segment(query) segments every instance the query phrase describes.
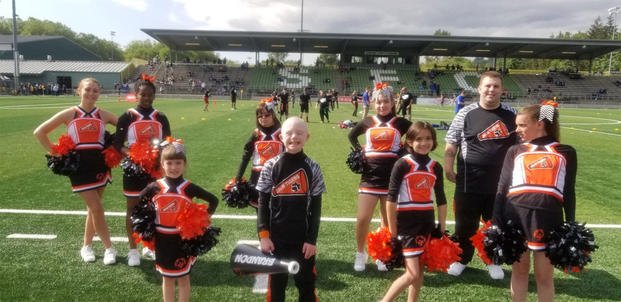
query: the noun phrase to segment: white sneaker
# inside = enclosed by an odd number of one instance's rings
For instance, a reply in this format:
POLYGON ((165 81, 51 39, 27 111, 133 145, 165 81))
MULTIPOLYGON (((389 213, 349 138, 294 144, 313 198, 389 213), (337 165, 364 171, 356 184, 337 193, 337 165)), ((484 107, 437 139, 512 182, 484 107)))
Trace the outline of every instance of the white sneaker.
POLYGON ((87 246, 83 246, 80 251, 81 259, 82 257, 83 261, 88 263, 90 262, 94 262, 96 259, 94 252, 92 249, 93 248, 89 245, 85 245, 87 246))
POLYGON ((355 256, 354 269, 355 271, 360 272, 364 271, 365 269, 366 263, 368 259, 368 254, 363 252, 362 253, 358 252, 356 252, 355 256))
POLYGON ((504 271, 503 271, 501 266, 497 265, 488 265, 487 267, 490 277, 495 280, 502 280, 504 277, 504 271))
POLYGON ((140 256, 139 252, 135 249, 130 249, 127 255, 127 262, 128 266, 132 266, 132 267, 141 265, 140 264, 140 256))
POLYGON ((257 274, 255 277, 255 282, 252 289, 252 292, 258 294, 263 294, 267 293, 268 289, 268 284, 269 276, 266 274, 257 274))
POLYGON ((117 251, 112 247, 109 248, 104 251, 104 256, 103 261, 104 265, 109 265, 114 264, 116 263, 116 259, 117 251))
POLYGON ((467 266, 459 262, 455 262, 450 265, 448 270, 447 271, 448 274, 451 275, 456 276, 460 276, 465 269, 466 267, 467 266))
POLYGON ((148 259, 155 260, 155 253, 150 249, 146 247, 143 247, 142 251, 142 255, 146 258, 148 259))
POLYGON ((388 271, 388 269, 384 263, 378 259, 378 260, 375 261, 377 268, 378 271, 384 272, 388 271))

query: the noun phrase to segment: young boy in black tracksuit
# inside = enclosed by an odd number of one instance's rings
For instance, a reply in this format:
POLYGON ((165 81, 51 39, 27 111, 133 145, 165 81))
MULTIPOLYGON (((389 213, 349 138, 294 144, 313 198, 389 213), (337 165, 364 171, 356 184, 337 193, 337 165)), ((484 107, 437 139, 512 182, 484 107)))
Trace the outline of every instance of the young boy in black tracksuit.
MULTIPOLYGON (((295 284, 299 292, 299 301, 317 301, 315 290, 316 271, 315 266, 316 242, 319 228, 321 207, 321 196, 325 189, 321 170, 318 164, 306 156, 302 149, 309 136, 306 123, 298 117, 293 117, 286 120, 282 127, 281 138, 285 146, 285 152, 266 162, 259 178, 256 188, 259 192, 259 204, 257 225, 262 251, 268 253, 273 253, 277 258, 297 260, 301 266, 298 274, 294 275, 295 284)), ((288 278, 288 274, 273 274, 270 278, 267 301, 284 301, 288 278)))

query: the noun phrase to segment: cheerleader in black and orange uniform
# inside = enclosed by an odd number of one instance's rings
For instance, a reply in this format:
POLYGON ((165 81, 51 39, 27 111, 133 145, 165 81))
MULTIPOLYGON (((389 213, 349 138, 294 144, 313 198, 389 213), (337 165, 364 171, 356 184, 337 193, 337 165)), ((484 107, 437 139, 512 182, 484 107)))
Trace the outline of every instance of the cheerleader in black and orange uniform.
MULTIPOLYGON (((356 230, 357 252, 355 256, 354 269, 363 272, 369 255, 365 252, 366 238, 373 213, 379 199, 380 202, 380 210, 382 226, 387 226, 385 205, 391 170, 398 158, 401 145, 401 136, 406 132, 412 123, 406 119, 396 116, 394 96, 390 87, 378 86, 372 95, 371 101, 375 107, 377 115, 365 118, 352 129, 348 136, 353 148, 362 148, 357 138, 364 133, 366 141, 363 150, 367 165, 362 174, 358 192, 358 208, 356 230)), ((379 270, 387 270, 382 262, 376 262, 379 270)))
MULTIPOLYGON (((268 160, 278 155, 284 151, 284 147, 279 137, 281 130, 281 126, 280 122, 276 116, 274 102, 270 99, 265 99, 260 102, 255 111, 256 117, 256 127, 247 141, 244 146, 242 158, 236 177, 237 181, 241 180, 250 161, 252 158, 252 169, 249 183, 253 188, 257 183, 260 174, 264 164, 268 160)), ((253 208, 258 208, 258 194, 254 194, 250 204, 253 208)))
POLYGON ((187 164, 184 145, 179 142, 174 141, 163 148, 161 152, 161 164, 165 177, 149 184, 140 194, 140 198, 152 196, 151 201, 155 206, 155 241, 156 269, 163 277, 162 288, 164 301, 175 301, 175 287, 178 287, 178 301, 190 301, 190 275, 191 269, 196 260, 195 256, 188 255, 182 250, 183 240, 179 226, 182 224, 184 209, 192 203, 193 197, 209 202, 207 212, 210 217, 217 208, 218 200, 214 195, 187 180, 183 176, 187 164))
POLYGON ((387 213, 389 230, 393 236, 397 235, 402 244, 405 268, 403 275, 393 282, 382 301, 393 301, 404 289, 409 288, 408 301, 417 301, 423 282, 423 265, 420 261, 420 256, 425 252, 425 248, 435 227, 433 202, 434 196, 438 209, 439 232, 444 233, 446 218, 446 197, 444 192, 443 175, 443 169, 441 165, 429 157, 429 153, 437 147, 436 133, 431 123, 419 121, 413 124, 406 133, 405 138, 409 154, 405 155, 396 162, 391 173, 387 204, 387 213))
MULTIPOLYGON (((102 197, 106 185, 111 182, 110 170, 105 163, 103 153, 105 128, 106 124, 117 125, 117 116, 94 106, 100 94, 101 86, 95 78, 86 78, 80 81, 77 91, 81 99, 79 105, 61 111, 37 127, 34 134, 40 143, 48 152, 52 153, 52 143, 47 135, 62 124, 66 124, 68 134, 75 145, 76 151, 79 155, 78 171, 70 177, 73 193, 78 193, 85 203, 88 210, 85 225, 83 244, 80 254, 85 262, 95 262, 95 255, 91 247, 94 235, 97 234, 101 239, 105 248, 103 262, 107 265, 116 263, 116 251, 113 247, 105 218, 102 197)), ((54 156, 59 154, 50 154, 54 156)))
MULTIPOLYGON (((153 83, 153 79, 147 76, 143 75, 141 79, 135 83, 134 89, 138 103, 136 107, 130 109, 119 117, 115 138, 114 145, 117 150, 127 156, 129 147, 135 143, 147 141, 150 142, 154 139, 160 140, 171 135, 170 125, 166 116, 159 111, 153 108, 153 102, 155 98, 156 89, 153 83), (127 141, 127 147, 123 146, 127 141)), ((136 249, 137 245, 132 238, 132 223, 130 218, 132 211, 139 201, 138 196, 140 193, 153 179, 128 176, 123 174, 123 195, 127 198, 126 211, 126 229, 129 241, 130 249, 127 256, 128 266, 136 266, 140 265, 140 255, 136 249)), ((151 252, 147 249, 143 249, 143 254, 148 254, 151 252)))
MULTIPOLYGON (((509 220, 517 222, 526 236, 528 248, 533 252, 535 276, 539 301, 554 301, 553 266, 545 253, 548 234, 565 221, 575 221, 575 181, 577 169, 577 155, 573 147, 559 143, 559 129, 558 112, 553 105, 545 105, 533 105, 523 108, 516 116, 517 132, 524 143, 512 146, 508 151, 505 158, 494 207, 494 223, 500 226, 509 220)), ((512 264, 511 290, 513 301, 526 301, 528 292, 528 279, 530 267, 530 252, 524 252, 518 262, 512 264)))

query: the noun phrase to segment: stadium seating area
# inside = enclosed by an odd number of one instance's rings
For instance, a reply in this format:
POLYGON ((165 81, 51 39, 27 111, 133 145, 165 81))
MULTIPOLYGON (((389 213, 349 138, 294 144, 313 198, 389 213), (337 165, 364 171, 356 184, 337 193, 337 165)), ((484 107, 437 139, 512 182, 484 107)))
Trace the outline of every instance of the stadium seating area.
MULTIPOLYGON (((415 93, 422 96, 438 96, 442 94, 450 98, 462 89, 475 94, 479 79, 478 73, 474 71, 442 71, 431 74, 417 72, 414 67, 402 65, 356 65, 338 69, 329 67, 261 67, 251 68, 233 67, 220 64, 211 65, 177 63, 167 66, 163 65, 140 67, 136 70, 136 77, 141 72, 154 74, 163 87, 161 92, 165 93, 198 94, 203 92, 205 87, 211 90, 214 94, 227 95, 232 87, 243 88, 252 95, 266 95, 275 90, 285 87, 298 91, 308 86, 313 94, 319 90, 335 89, 343 95, 349 95, 353 90, 362 91, 367 86, 371 87, 377 82, 390 82, 395 89, 405 86, 415 93), (432 91, 432 83, 439 85, 439 91, 432 91)), ((503 80, 509 99, 522 98, 540 99, 557 97, 558 101, 571 102, 595 102, 603 100, 610 101, 621 97, 621 77, 585 76, 578 78, 562 73, 520 74, 516 71, 504 76, 503 80)))

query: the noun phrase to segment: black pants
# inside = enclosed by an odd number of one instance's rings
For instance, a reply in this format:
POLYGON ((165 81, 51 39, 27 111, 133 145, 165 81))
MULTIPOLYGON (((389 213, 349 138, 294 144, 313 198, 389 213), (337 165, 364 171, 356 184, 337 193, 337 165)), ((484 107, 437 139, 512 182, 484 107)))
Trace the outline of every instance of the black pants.
POLYGON ((327 104, 325 105, 320 105, 319 112, 320 114, 320 118, 322 122, 324 122, 324 118, 325 116, 325 121, 330 122, 329 119, 329 105, 327 104))
MULTIPOLYGON (((273 254, 279 259, 292 260, 296 260, 300 265, 300 269, 298 273, 293 276, 297 288, 299 293, 299 297, 298 301, 302 302, 311 301, 317 301, 317 297, 315 291, 316 272, 315 267, 315 255, 309 259, 304 259, 302 252, 303 243, 298 244, 280 243, 274 241, 275 247, 273 254)), ((269 290, 267 296, 267 301, 281 302, 285 302, 285 292, 289 278, 289 274, 272 274, 269 278, 269 290)))
POLYGON ((480 220, 486 221, 492 218, 494 199, 495 201, 495 194, 487 194, 467 193, 456 191, 454 197, 455 216, 456 222, 455 233, 457 241, 462 249, 461 260, 461 264, 467 264, 472 260, 474 253, 474 248, 469 238, 475 234, 479 227, 480 220))
POLYGON ((352 116, 355 116, 353 117, 357 116, 358 106, 358 102, 353 102, 354 109, 353 112, 352 116))

